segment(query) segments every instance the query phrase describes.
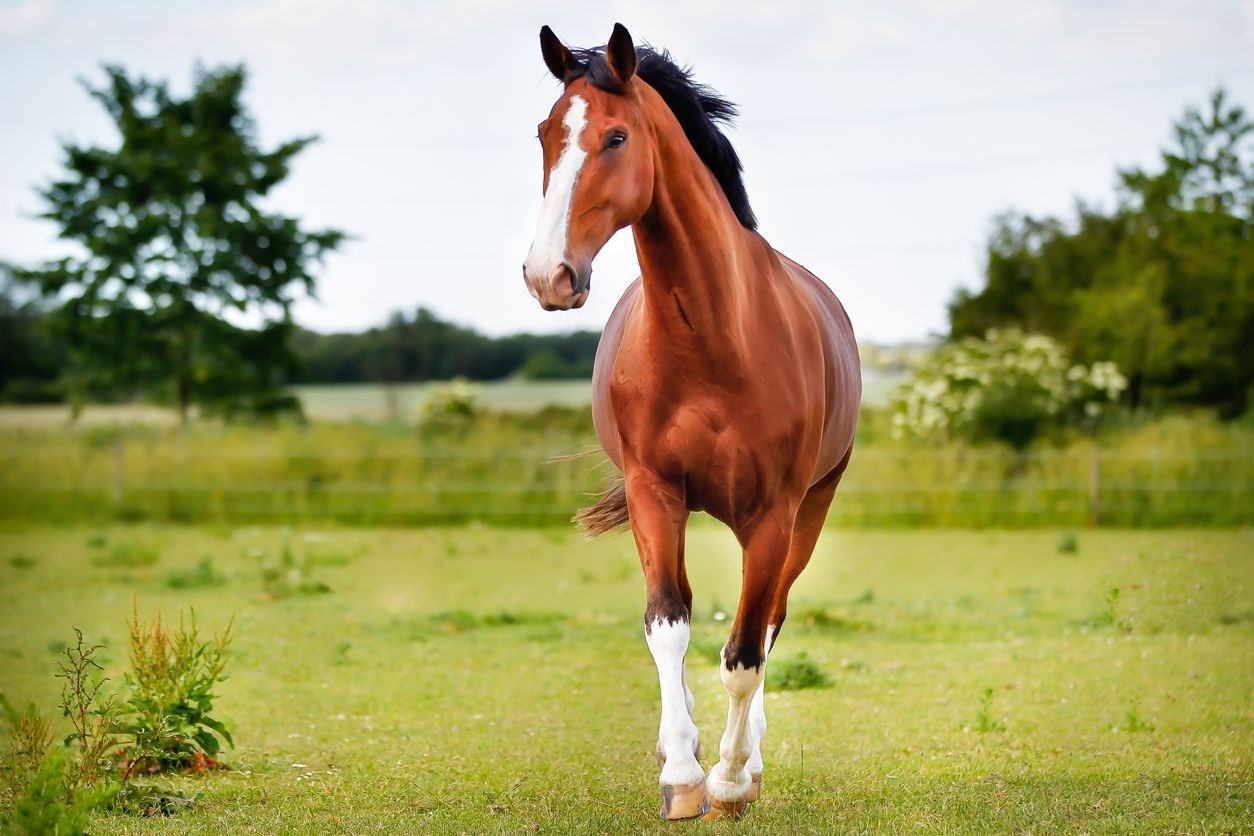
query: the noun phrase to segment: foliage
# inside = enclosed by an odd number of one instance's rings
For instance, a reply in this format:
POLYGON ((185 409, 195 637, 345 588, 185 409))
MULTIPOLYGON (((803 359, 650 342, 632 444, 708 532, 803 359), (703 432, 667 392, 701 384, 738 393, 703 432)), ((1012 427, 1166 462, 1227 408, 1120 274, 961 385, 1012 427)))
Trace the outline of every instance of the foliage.
POLYGON ((103 645, 92 645, 85 641, 82 631, 74 627, 76 638, 75 646, 64 649, 65 661, 58 663, 56 677, 63 680, 60 698, 61 715, 69 719, 73 731, 65 740, 66 745, 78 746, 78 758, 72 765, 73 789, 93 789, 108 782, 114 767, 113 755, 119 744, 114 734, 119 725, 120 707, 112 695, 101 693, 107 680, 97 656, 103 645))
POLYGON ((976 293, 960 291, 950 306, 951 340, 983 334, 987 329, 1014 326, 1051 335, 1081 364, 1111 359, 1127 375, 1131 405, 1209 404, 1229 418, 1245 411, 1254 381, 1254 353, 1247 349, 1254 327, 1254 125, 1242 107, 1230 103, 1222 89, 1215 92, 1205 113, 1190 107, 1173 128, 1173 147, 1162 150, 1161 168, 1154 173, 1137 168, 1120 171, 1117 206, 1108 212, 1080 203, 1074 221, 1005 214, 997 219, 988 246, 985 288, 976 293))
POLYGON ((60 401, 64 395, 58 380, 66 361, 64 349, 52 336, 45 310, 37 300, 21 299, 0 267, 0 403, 47 403, 60 401))
POLYGON ((39 770, 53 741, 53 732, 51 722, 39 712, 35 704, 28 701, 23 711, 19 711, 0 693, 0 712, 8 729, 8 745, 0 764, 0 802, 7 804, 24 793, 39 770))
POLYGON ((86 832, 91 811, 107 803, 118 791, 117 785, 108 784, 87 788, 76 787, 72 775, 74 767, 65 748, 53 747, 47 753, 40 768, 21 797, 16 800, 12 811, 4 824, 4 834, 14 836, 77 836, 86 832))
POLYGON ((129 692, 126 704, 128 714, 121 727, 134 741, 128 773, 135 768, 152 771, 214 765, 222 743, 233 746, 232 737, 225 722, 214 714, 217 684, 225 680, 226 652, 230 642, 231 625, 211 640, 200 640, 194 609, 186 625, 180 612, 178 629, 171 631, 164 625, 159 611, 150 624, 142 624, 134 605, 129 630, 131 671, 125 676, 129 692))
POLYGON ((47 297, 64 301, 55 314, 55 326, 71 352, 70 377, 78 398, 94 393, 163 392, 185 418, 193 402, 210 412, 271 408, 282 399, 279 388, 292 371, 289 308, 299 291, 313 291, 311 264, 340 243, 344 236, 337 230, 306 231, 296 218, 264 210, 259 202, 289 175, 292 161, 314 138, 293 139, 267 151, 258 146, 256 126, 241 102, 245 79, 244 68, 196 69, 192 94, 183 99, 172 95, 166 83, 131 77, 121 67, 107 66, 105 86, 86 90, 102 105, 120 135, 115 148, 64 143, 64 173, 40 192, 46 207, 41 216, 59 225, 61 238, 78 243, 83 254, 12 272, 18 281, 35 284, 47 297), (243 316, 261 323, 257 329, 240 328, 230 321, 243 316))
POLYGON ((893 423, 898 436, 957 438, 973 441, 1003 441, 1022 451, 1049 426, 1095 419, 1101 414, 1103 402, 1115 401, 1127 384, 1113 363, 1071 364, 1061 346, 1050 337, 1013 330, 990 330, 983 339, 970 337, 944 345, 892 395, 893 423))

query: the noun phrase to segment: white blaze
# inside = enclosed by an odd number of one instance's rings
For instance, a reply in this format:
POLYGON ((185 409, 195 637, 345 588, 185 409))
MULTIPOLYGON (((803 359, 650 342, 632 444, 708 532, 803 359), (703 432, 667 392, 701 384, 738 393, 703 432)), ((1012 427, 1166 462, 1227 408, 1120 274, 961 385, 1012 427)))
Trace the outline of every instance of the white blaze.
POLYGON ((586 125, 587 102, 580 96, 574 96, 562 121, 567 132, 564 149, 549 175, 548 186, 544 196, 534 239, 525 264, 527 273, 534 279, 546 282, 566 257, 568 225, 573 192, 587 154, 580 145, 579 139, 586 125))

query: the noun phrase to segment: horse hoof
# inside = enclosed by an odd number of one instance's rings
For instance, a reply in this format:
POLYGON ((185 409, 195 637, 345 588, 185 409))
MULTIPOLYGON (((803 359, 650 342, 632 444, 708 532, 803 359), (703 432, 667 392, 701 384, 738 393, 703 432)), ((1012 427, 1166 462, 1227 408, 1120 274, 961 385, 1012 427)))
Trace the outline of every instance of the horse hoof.
POLYGON ((751 774, 751 785, 746 797, 746 802, 751 803, 758 801, 761 795, 762 781, 762 773, 751 774))
POLYGON ((743 800, 732 802, 725 802, 715 799, 711 799, 708 811, 701 817, 705 820, 710 821, 722 819, 736 819, 743 816, 748 806, 748 800, 743 800))
POLYGON ((711 809, 710 801, 706 793, 705 782, 702 781, 688 785, 673 786, 661 785, 661 817, 666 820, 681 820, 705 816, 711 809))

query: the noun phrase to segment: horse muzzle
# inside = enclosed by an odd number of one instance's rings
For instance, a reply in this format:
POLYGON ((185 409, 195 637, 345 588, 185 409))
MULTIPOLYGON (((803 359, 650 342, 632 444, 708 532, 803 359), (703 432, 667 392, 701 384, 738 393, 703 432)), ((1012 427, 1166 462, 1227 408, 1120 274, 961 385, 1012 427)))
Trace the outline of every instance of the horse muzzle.
POLYGON ((590 267, 581 271, 563 260, 548 275, 538 276, 524 264, 523 269, 524 279, 532 296, 538 301, 543 309, 547 311, 576 309, 582 307, 586 301, 590 290, 590 267))

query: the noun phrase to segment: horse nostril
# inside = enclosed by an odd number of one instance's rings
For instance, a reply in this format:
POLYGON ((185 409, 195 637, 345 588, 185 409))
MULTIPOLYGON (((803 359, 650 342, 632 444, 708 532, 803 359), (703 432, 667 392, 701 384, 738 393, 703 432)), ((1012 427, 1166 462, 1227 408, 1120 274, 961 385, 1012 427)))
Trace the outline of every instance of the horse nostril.
POLYGON ((562 263, 554 272, 550 280, 550 288, 554 296, 558 298, 567 298, 574 294, 574 272, 567 263, 562 263))

